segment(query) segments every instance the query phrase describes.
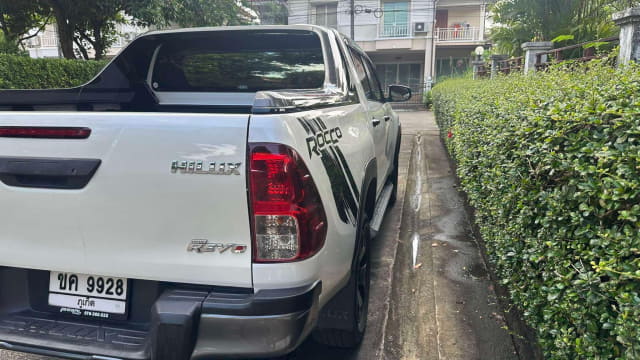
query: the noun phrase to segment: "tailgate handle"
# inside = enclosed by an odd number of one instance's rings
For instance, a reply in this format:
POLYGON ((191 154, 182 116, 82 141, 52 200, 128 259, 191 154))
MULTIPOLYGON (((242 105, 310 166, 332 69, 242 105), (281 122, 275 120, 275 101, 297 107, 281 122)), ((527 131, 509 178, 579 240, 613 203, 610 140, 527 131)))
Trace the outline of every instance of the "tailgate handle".
POLYGON ((15 187, 36 188, 65 189, 81 189, 85 187, 94 175, 101 163, 100 159, 69 159, 47 158, 13 157, 0 157, 0 180, 6 185, 15 187))

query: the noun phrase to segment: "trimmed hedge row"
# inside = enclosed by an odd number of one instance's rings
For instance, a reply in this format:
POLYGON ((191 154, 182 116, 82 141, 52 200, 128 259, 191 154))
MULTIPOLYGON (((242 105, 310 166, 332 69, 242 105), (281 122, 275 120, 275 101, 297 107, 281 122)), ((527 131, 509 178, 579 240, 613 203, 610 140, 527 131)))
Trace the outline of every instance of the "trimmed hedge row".
POLYGON ((0 55, 0 89, 31 89, 64 88, 76 86, 80 85, 90 80, 106 65, 106 61, 88 61, 57 59, 33 59, 25 56, 5 55, 0 55))
POLYGON ((540 344, 548 359, 640 359, 640 65, 618 70, 597 60, 585 65, 572 64, 570 69, 558 67, 534 76, 517 75, 482 81, 456 80, 446 81, 434 88, 433 93, 436 115, 445 143, 456 162, 461 183, 476 211, 478 224, 498 276, 510 292, 513 303, 523 310, 526 322, 537 331, 540 344))

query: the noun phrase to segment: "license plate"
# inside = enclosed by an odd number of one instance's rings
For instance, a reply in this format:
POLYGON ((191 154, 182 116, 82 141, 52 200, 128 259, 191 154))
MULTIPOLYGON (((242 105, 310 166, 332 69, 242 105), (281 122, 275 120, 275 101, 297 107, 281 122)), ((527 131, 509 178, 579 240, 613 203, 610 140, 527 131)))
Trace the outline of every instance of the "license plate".
POLYGON ((48 301, 49 305, 60 308, 61 312, 65 312, 77 315, 82 315, 95 317, 110 318, 109 314, 126 315, 127 293, 127 279, 93 275, 58 272, 50 272, 49 292, 48 301))

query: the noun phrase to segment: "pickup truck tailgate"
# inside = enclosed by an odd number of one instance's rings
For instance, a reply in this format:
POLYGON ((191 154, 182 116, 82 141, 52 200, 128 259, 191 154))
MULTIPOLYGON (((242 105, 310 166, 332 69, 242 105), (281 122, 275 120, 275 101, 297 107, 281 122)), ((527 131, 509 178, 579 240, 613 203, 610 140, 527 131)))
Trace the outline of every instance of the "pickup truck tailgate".
POLYGON ((0 126, 69 127, 91 128, 91 135, 86 139, 0 138, 0 159, 19 158, 32 159, 100 159, 100 166, 83 189, 62 189, 44 186, 34 187, 0 183, 0 266, 6 266, 152 280, 213 285, 251 287, 251 243, 246 186, 246 142, 249 115, 223 114, 70 112, 1 112, 0 126), (191 171, 172 167, 175 161, 182 165, 183 161, 202 162, 204 170, 216 163, 214 170, 222 164, 240 164, 237 171, 191 171), (222 251, 218 248, 205 252, 191 251, 193 239, 210 244, 234 244, 246 251, 222 251))

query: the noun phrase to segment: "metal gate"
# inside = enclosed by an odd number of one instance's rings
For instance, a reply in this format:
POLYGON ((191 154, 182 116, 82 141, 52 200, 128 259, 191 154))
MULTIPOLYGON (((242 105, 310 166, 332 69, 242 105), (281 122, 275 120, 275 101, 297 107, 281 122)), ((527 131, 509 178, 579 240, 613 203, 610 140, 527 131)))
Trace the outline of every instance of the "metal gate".
POLYGON ((416 84, 409 86, 412 91, 412 96, 408 101, 404 102, 395 102, 392 104, 394 109, 412 109, 425 108, 424 97, 426 86, 425 84, 416 84))

